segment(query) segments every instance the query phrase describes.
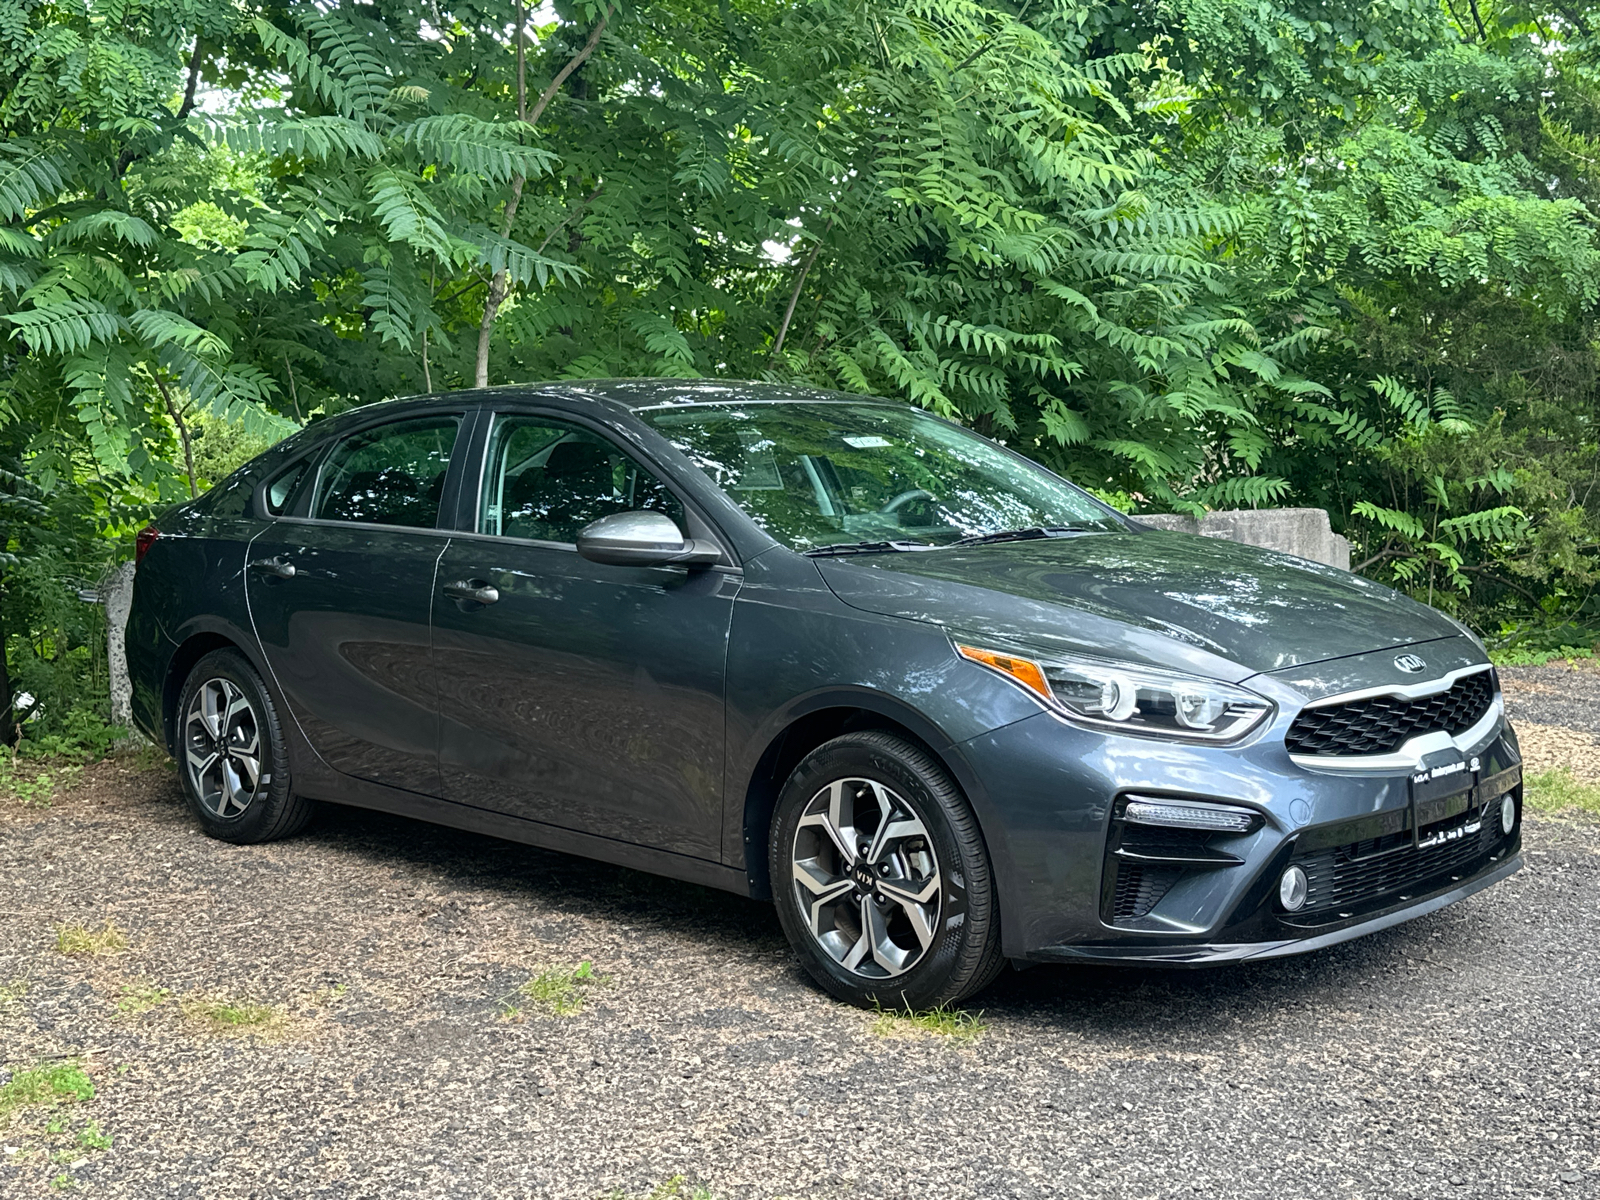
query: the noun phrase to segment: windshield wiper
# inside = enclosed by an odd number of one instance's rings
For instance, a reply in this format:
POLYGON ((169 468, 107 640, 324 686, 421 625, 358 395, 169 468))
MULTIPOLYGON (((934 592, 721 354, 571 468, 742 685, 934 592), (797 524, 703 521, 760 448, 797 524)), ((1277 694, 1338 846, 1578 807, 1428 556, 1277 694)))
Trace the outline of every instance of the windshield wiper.
POLYGON ((1047 527, 1039 526, 964 537, 948 544, 957 547, 1006 542, 1053 538, 1082 533, 1095 532, 1091 527, 1079 525, 1060 525, 1047 527))
POLYGON ((806 556, 814 557, 918 551, 937 548, 927 543, 908 541, 864 541, 862 542, 832 544, 814 548, 803 552, 806 556))

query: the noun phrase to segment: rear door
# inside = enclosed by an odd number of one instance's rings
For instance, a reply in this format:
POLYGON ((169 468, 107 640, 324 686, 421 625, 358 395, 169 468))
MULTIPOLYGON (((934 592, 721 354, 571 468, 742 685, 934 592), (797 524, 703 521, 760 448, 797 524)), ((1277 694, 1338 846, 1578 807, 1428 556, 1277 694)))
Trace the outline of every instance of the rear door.
POLYGON ((315 749, 331 767, 354 776, 426 794, 438 795, 436 691, 430 671, 430 609, 437 565, 449 539, 439 517, 457 447, 466 447, 467 411, 407 416, 363 428, 341 438, 325 452, 291 509, 300 514, 282 517, 252 543, 247 560, 247 593, 256 634, 281 693, 315 749))
POLYGON ((440 564, 435 591, 434 654, 440 686, 442 775, 448 799, 620 840, 714 860, 721 856, 724 684, 729 623, 740 576, 732 568, 627 567, 596 564, 578 556, 574 543, 581 526, 610 513, 644 509, 664 512, 697 537, 705 534, 677 495, 651 470, 600 430, 554 415, 503 413, 494 418, 471 532, 457 533, 440 564))

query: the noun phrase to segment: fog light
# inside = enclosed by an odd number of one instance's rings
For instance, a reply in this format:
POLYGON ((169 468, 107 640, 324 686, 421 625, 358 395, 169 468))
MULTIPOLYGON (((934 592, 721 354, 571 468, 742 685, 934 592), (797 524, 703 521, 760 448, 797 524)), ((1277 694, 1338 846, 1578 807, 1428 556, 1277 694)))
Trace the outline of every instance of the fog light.
POLYGON ((1229 833, 1249 833, 1255 826, 1259 816, 1252 810, 1240 807, 1189 801, 1131 797, 1123 810, 1123 819, 1134 824, 1229 833))
POLYGON ((1506 794, 1503 799, 1501 806, 1500 817, 1503 833, 1508 835, 1513 831, 1516 821, 1516 807, 1512 794, 1506 794))
POLYGON ((1280 878, 1279 895, 1281 906, 1288 912, 1296 912, 1305 905, 1308 894, 1308 879, 1303 869, 1297 866, 1289 866, 1280 878))

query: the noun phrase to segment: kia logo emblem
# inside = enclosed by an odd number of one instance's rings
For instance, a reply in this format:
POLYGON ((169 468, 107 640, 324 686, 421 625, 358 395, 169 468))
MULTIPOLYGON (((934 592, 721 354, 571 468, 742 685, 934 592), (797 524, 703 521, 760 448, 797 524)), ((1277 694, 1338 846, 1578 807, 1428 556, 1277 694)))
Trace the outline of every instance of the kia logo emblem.
POLYGON ((1420 656, 1413 654, 1403 654, 1394 659, 1395 666, 1400 670, 1407 673, 1418 673, 1424 671, 1428 665, 1420 656))

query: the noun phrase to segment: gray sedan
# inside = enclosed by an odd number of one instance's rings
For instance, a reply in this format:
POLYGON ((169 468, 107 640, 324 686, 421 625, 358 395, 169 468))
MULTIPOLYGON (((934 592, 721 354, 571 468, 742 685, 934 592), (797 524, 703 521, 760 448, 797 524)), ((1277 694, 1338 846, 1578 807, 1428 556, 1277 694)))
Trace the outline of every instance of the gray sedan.
POLYGON ((127 642, 138 723, 177 758, 193 815, 210 835, 245 844, 295 833, 319 800, 386 810, 771 899, 802 963, 823 988, 853 1003, 918 1008, 956 1002, 986 986, 1009 960, 1192 965, 1301 953, 1446 906, 1514 872, 1520 863, 1521 761, 1483 645, 1452 618, 1354 575, 1286 555, 1144 527, 1007 448, 902 403, 773 385, 638 379, 504 388, 386 402, 315 423, 143 532, 127 642))

